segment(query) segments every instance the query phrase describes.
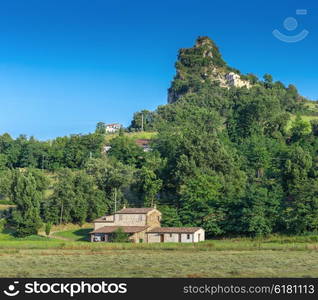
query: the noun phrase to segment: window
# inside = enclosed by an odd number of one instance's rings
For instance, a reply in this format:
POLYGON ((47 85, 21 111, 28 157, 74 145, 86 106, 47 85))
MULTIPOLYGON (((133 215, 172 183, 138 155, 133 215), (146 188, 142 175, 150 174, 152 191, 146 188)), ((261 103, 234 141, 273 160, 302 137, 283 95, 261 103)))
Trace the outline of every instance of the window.
POLYGON ((187 239, 190 239, 190 234, 187 234, 187 239))
POLYGON ((122 221, 122 215, 119 215, 119 221, 122 221))
POLYGON ((172 237, 172 233, 170 233, 170 239, 172 237))

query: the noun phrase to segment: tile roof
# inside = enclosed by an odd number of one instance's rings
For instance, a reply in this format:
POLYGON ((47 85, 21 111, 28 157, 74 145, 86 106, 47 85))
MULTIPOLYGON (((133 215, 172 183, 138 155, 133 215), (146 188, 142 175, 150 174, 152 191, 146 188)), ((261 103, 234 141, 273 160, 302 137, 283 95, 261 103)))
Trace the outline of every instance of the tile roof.
POLYGON ((89 233, 112 233, 116 231, 116 230, 120 228, 122 229, 124 233, 135 233, 140 232, 145 230, 150 226, 105 226, 91 232, 89 233))
POLYGON ((148 146, 150 144, 151 140, 149 139, 139 139, 135 140, 135 143, 140 146, 148 146))
POLYGON ((122 210, 116 212, 116 214, 146 214, 151 211, 155 209, 153 208, 125 208, 121 209, 122 210))
POLYGON ((197 227, 158 227, 146 232, 149 233, 193 233, 203 228, 197 227))
POLYGON ((107 215, 109 216, 104 216, 96 219, 92 222, 96 222, 109 223, 113 223, 114 221, 114 216, 112 215, 107 215), (113 217, 112 221, 111 219, 110 221, 110 217, 113 217))
POLYGON ((106 124, 106 126, 110 127, 117 126, 121 126, 121 124, 119 123, 113 123, 109 124, 106 124))

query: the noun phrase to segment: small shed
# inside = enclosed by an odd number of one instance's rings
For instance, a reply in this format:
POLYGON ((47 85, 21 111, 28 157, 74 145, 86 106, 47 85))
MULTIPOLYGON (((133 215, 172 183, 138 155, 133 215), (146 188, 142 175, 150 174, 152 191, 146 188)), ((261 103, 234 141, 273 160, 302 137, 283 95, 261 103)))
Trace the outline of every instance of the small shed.
POLYGON ((157 227, 146 232, 147 238, 148 243, 172 242, 187 243, 191 243, 203 241, 205 240, 205 232, 203 228, 197 227, 157 227))

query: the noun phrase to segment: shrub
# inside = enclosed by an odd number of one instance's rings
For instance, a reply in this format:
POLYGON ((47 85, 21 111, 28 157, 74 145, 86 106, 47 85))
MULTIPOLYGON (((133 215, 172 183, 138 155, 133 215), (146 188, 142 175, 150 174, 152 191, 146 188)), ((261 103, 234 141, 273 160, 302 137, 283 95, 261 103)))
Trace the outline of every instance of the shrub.
POLYGON ((128 242, 129 240, 129 236, 128 234, 123 232, 122 228, 118 228, 112 235, 110 239, 112 243, 113 242, 121 243, 124 242, 128 242))
POLYGON ((51 221, 50 223, 49 221, 47 224, 46 222, 45 228, 45 232, 47 236, 49 236, 51 231, 52 225, 51 221))

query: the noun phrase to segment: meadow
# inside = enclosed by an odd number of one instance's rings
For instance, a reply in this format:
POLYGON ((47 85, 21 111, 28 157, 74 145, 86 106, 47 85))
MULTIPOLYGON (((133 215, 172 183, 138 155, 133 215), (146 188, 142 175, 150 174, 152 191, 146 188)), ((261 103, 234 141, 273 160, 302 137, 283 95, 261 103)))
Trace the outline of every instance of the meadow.
MULTIPOLYGON (((156 137, 157 136, 157 132, 149 132, 143 131, 141 132, 124 132, 124 135, 132 139, 132 140, 141 139, 152 139, 156 137)), ((107 144, 114 138, 118 136, 118 133, 114 133, 116 134, 106 134, 105 137, 105 143, 107 144)))
POLYGON ((87 224, 81 228, 73 225, 69 226, 56 227, 49 238, 41 235, 20 239, 13 237, 11 232, 5 229, 0 235, 0 277, 159 277, 318 277, 318 235, 300 236, 271 236, 263 239, 235 238, 212 240, 194 244, 180 244, 176 243, 154 244, 108 243, 91 243, 87 241, 87 233, 92 229, 87 224))

